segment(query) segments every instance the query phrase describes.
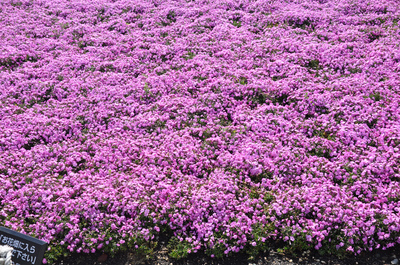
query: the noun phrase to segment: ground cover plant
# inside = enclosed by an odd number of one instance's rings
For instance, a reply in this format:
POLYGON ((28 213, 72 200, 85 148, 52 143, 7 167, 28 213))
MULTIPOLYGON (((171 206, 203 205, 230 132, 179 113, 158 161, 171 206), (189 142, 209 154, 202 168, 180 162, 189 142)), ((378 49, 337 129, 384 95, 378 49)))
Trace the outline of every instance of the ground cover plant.
POLYGON ((49 263, 69 252, 100 252, 113 253, 128 248, 150 255, 160 235, 168 238, 170 255, 176 259, 200 251, 217 258, 241 251, 252 253, 265 250, 271 240, 280 240, 286 243, 285 252, 316 249, 322 253, 343 255, 388 248, 400 243, 400 95, 399 2, 386 0, 253 1, 247 0, 186 1, 182 0, 132 1, 2 0, 0 5, 0 220, 2 225, 37 237, 51 243, 46 258, 49 263))

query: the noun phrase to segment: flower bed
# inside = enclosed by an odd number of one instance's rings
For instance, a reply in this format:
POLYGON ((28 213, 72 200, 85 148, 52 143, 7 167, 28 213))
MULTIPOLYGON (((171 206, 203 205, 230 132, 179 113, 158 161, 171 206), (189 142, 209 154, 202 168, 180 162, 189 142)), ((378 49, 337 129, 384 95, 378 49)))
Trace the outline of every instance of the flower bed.
POLYGON ((264 1, 144 1, 128 1, 4 0, 0 5, 0 129, 0 221, 7 227, 33 235, 50 243, 47 259, 51 261, 68 252, 114 252, 129 247, 145 254, 150 253, 160 235, 168 236, 171 256, 178 258, 200 250, 217 257, 244 250, 254 253, 266 249, 269 240, 284 240, 288 251, 311 249, 338 255, 391 247, 400 242, 400 93, 399 4, 395 1, 264 1))

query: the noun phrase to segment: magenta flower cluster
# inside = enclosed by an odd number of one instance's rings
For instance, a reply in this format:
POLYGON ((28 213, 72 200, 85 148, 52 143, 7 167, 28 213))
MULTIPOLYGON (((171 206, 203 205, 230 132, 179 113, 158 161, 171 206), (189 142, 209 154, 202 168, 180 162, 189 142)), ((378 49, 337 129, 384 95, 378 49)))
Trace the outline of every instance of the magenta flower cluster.
POLYGON ((112 251, 128 245, 136 248, 153 241, 161 234, 169 234, 188 253, 202 251, 212 254, 237 252, 243 249, 263 248, 268 241, 281 239, 294 249, 308 247, 332 252, 341 251, 358 253, 379 248, 385 249, 400 243, 400 28, 400 6, 396 0, 315 0, 293 1, 217 0, 213 1, 161 0, 73 1, 61 0, 1 0, 0 7, 0 219, 2 225, 40 238, 50 243, 51 247, 76 252, 112 251))

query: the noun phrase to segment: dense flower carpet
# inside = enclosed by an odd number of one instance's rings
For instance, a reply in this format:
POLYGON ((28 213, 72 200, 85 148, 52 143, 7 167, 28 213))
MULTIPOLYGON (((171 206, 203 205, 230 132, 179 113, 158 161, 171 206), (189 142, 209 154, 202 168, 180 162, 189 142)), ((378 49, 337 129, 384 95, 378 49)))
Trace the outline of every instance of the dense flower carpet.
POLYGON ((388 248, 400 243, 400 21, 400 3, 395 0, 307 0, 301 1, 207 0, 108 0, 90 1, 68 0, 1 0, 0 7, 0 224, 51 243, 45 257, 50 262, 69 252, 99 252, 112 253, 129 248, 145 254, 151 252, 160 236, 168 237, 170 256, 180 258, 194 252, 220 257, 239 251, 254 253, 265 250, 272 241, 286 242, 285 252, 317 249, 322 253, 343 255, 388 248))

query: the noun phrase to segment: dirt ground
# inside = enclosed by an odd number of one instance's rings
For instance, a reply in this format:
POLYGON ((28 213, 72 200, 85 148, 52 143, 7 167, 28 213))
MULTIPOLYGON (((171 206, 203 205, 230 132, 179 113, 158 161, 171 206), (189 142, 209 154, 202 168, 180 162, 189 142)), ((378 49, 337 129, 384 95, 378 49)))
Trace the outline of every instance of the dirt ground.
POLYGON ((259 256, 252 260, 245 254, 238 254, 222 259, 213 259, 202 254, 191 254, 188 258, 180 260, 175 260, 168 257, 166 249, 161 247, 156 252, 153 259, 148 260, 138 257, 131 253, 127 252, 121 253, 112 258, 104 254, 74 254, 60 261, 55 265, 195 265, 199 264, 210 265, 284 265, 301 264, 324 265, 383 265, 400 264, 400 245, 385 251, 377 250, 369 253, 365 253, 355 257, 349 257, 345 259, 339 259, 335 257, 325 256, 320 256, 316 253, 304 253, 300 254, 296 257, 292 256, 288 256, 277 252, 276 249, 271 249, 270 252, 259 256))

